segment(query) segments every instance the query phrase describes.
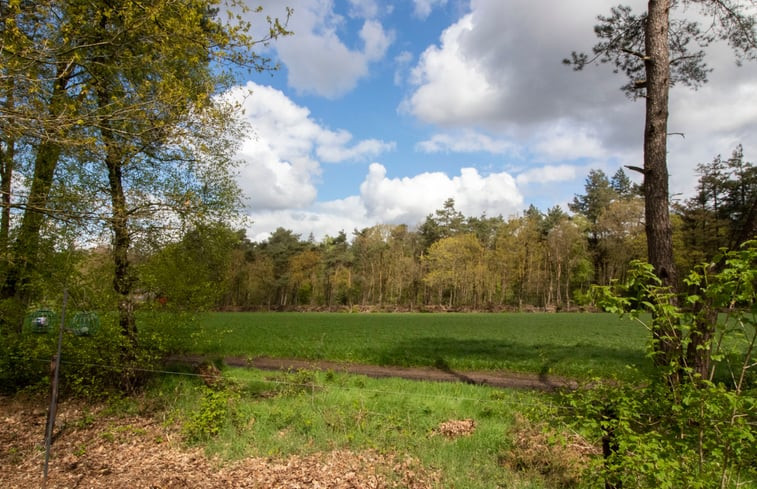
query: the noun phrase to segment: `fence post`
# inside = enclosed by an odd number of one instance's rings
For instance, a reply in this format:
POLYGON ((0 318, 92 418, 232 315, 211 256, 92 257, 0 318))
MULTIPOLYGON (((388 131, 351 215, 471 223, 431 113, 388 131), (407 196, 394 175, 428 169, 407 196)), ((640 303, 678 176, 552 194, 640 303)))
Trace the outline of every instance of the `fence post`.
POLYGON ((53 358, 51 364, 51 374, 52 378, 51 385, 51 396, 46 427, 45 442, 45 455, 43 471, 43 489, 46 487, 47 482, 49 461, 56 415, 60 368, 61 364, 61 357, 63 333, 65 322, 65 317, 68 298, 68 289, 64 288, 63 301, 57 348, 57 353, 53 358))

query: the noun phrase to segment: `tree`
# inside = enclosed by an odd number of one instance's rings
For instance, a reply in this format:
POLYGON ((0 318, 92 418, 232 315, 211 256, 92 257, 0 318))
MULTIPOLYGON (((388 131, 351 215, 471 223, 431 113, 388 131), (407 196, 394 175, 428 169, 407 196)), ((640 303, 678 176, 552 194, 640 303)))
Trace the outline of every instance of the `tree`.
POLYGON ((620 6, 612 9, 610 16, 600 16, 595 31, 600 40, 593 48, 594 57, 574 52, 571 59, 564 61, 579 70, 594 62, 609 63, 628 76, 629 82, 622 88, 633 97, 644 97, 646 106, 644 141, 644 180, 645 214, 649 259, 659 277, 669 286, 675 286, 675 270, 672 253, 672 238, 668 206, 667 132, 669 88, 677 82, 695 88, 706 82, 709 70, 704 60, 706 47, 718 38, 728 42, 734 48, 738 61, 754 59, 757 54, 757 35, 754 15, 750 15, 750 7, 756 4, 752 1, 722 0, 650 0, 646 11, 638 15, 633 14, 630 7, 620 6), (682 18, 671 19, 671 9, 684 8, 694 4, 712 22, 703 29, 699 21, 682 18))
POLYGON ((268 257, 273 262, 273 273, 275 280, 273 291, 275 291, 275 305, 284 307, 290 305, 292 301, 291 261, 293 257, 306 249, 307 243, 300 240, 300 235, 286 229, 279 227, 270 236, 267 241, 263 242, 259 247, 259 252, 263 255, 268 257))
MULTIPOLYGON (((709 69, 705 63, 705 48, 717 39, 725 41, 732 47, 739 62, 757 58, 757 34, 753 9, 756 3, 752 0, 649 0, 646 11, 636 16, 628 6, 619 6, 612 9, 610 16, 600 16, 595 32, 600 40, 594 47, 592 57, 584 53, 573 52, 571 58, 563 61, 579 70, 596 61, 613 65, 615 70, 625 73, 629 80, 623 88, 632 98, 643 97, 645 101, 643 188, 645 200, 645 225, 648 259, 663 284, 675 291, 677 284, 669 207, 667 156, 669 89, 677 82, 695 88, 706 82, 709 69), (707 19, 704 28, 698 18, 671 17, 671 9, 687 9, 690 5, 698 8, 703 17, 707 19)), ((657 358, 658 364, 667 364, 675 347, 665 338, 675 336, 669 331, 654 333, 659 336, 660 354, 657 358)))
MULTIPOLYGON (((605 173, 601 170, 590 170, 589 174, 586 178, 584 187, 585 195, 575 195, 573 201, 568 205, 571 211, 583 214, 592 224, 596 223, 601 213, 617 195, 605 173)), ((593 239, 597 239, 595 235, 593 239)))
POLYGON ((606 237, 606 223, 599 224, 602 217, 613 201, 624 198, 626 191, 625 173, 620 176, 616 171, 616 175, 611 182, 602 170, 591 170, 585 182, 585 194, 575 196, 573 202, 569 204, 569 209, 574 212, 582 214, 588 221, 588 247, 593 259, 594 271, 594 279, 597 283, 607 285, 612 277, 608 275, 606 265, 608 260, 607 253, 607 247, 603 246, 603 241, 606 237))
MULTIPOLYGON (((235 206, 233 177, 231 171, 235 122, 232 105, 215 96, 233 82, 233 73, 241 65, 257 71, 270 68, 269 61, 255 53, 254 46, 288 33, 278 21, 269 19, 268 33, 257 40, 250 35, 251 25, 239 17, 219 16, 219 3, 209 0, 193 2, 157 1, 112 4, 102 1, 41 2, 41 7, 27 7, 33 2, 12 2, 6 25, 21 25, 27 34, 3 52, 4 58, 32 69, 11 71, 9 78, 13 80, 3 87, 7 108, 12 98, 16 110, 19 87, 29 87, 23 114, 33 114, 24 127, 10 127, 33 134, 28 153, 36 154, 29 172, 30 189, 23 205, 24 212, 3 278, 1 299, 17 298, 22 308, 29 299, 26 290, 42 224, 48 215, 60 218, 59 209, 48 210, 55 175, 61 175, 81 183, 82 194, 75 197, 93 202, 93 210, 84 218, 106 223, 113 237, 114 289, 118 295, 119 320, 123 336, 134 346, 137 334, 131 297, 135 281, 129 256, 134 237, 149 230, 162 228, 167 222, 179 225, 188 220, 207 220, 224 216, 235 206), (48 121, 58 119, 56 128, 48 121)), ((230 1, 225 5, 245 9, 242 2, 230 1)))
POLYGON ((486 268, 485 251, 475 234, 465 233, 441 239, 432 244, 424 258, 426 265, 426 273, 424 280, 431 288, 437 292, 438 303, 442 305, 445 299, 449 307, 469 306, 478 307, 485 292, 485 276, 486 268))
POLYGON ((466 232, 465 223, 465 218, 462 213, 455 208, 455 202, 453 198, 449 198, 444 203, 442 208, 435 211, 434 214, 429 214, 419 228, 419 232, 424 239, 426 248, 430 247, 436 241, 462 232, 466 232))
POLYGON ((757 168, 751 163, 744 160, 743 150, 740 145, 732 153, 731 158, 723 159, 719 154, 712 162, 696 166, 699 177, 696 195, 677 207, 677 211, 683 221, 682 230, 683 239, 686 246, 686 263, 691 267, 704 260, 712 260, 721 248, 735 249, 745 241, 754 237, 757 232, 757 168))
POLYGON ((615 192, 617 194, 622 198, 628 198, 639 194, 640 189, 631 180, 626 174, 622 168, 619 168, 610 180, 610 185, 615 192))
POLYGON ((167 244, 148 258, 146 263, 138 267, 142 291, 153 297, 178 310, 205 310, 218 306, 232 277, 231 268, 234 248, 239 244, 240 235, 223 224, 198 225, 189 231, 179 241, 167 244))

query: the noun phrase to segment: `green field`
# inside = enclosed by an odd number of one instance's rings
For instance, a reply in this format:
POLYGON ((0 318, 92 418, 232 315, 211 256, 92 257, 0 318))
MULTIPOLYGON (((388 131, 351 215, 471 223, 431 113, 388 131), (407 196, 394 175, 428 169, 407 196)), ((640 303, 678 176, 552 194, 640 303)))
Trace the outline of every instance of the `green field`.
POLYGON ((149 396, 152 403, 161 405, 173 417, 184 420, 185 426, 207 452, 225 461, 250 457, 287 457, 293 454, 306 455, 344 449, 359 452, 367 450, 398 454, 400 459, 408 455, 420 461, 424 468, 440 473, 440 488, 488 489, 494 487, 508 487, 526 489, 545 489, 552 486, 533 474, 521 474, 502 467, 501 460, 510 445, 510 432, 518 416, 531 415, 542 418, 555 414, 549 395, 537 392, 498 389, 457 383, 432 383, 395 379, 373 379, 361 376, 327 372, 263 372, 252 369, 227 368, 223 374, 228 384, 227 391, 216 395, 221 401, 209 407, 207 401, 212 394, 193 378, 176 376, 163 378, 149 396), (471 418, 477 424, 473 435, 450 439, 434 433, 442 422, 471 418), (215 436, 203 437, 203 429, 219 428, 215 436))
POLYGON ((373 313, 369 314, 327 313, 212 313, 202 319, 202 339, 193 343, 187 342, 185 349, 211 356, 240 356, 252 358, 262 356, 332 360, 381 365, 446 367, 458 370, 506 370, 561 375, 578 378, 605 377, 636 378, 640 371, 627 368, 634 365, 643 371, 649 364, 644 352, 646 330, 638 323, 608 314, 571 313, 549 314, 530 313, 472 314, 373 313))

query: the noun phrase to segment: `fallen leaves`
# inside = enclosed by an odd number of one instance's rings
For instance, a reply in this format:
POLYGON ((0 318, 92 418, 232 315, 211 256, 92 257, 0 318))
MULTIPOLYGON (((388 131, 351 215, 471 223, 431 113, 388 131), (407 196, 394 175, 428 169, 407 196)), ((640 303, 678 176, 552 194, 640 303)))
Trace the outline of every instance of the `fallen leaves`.
MULTIPOLYGON (((86 489, 130 489, 136 487, 155 489, 305 489, 390 489, 394 488, 429 489, 439 485, 439 475, 424 467, 415 458, 394 454, 386 454, 373 451, 356 452, 342 450, 278 459, 249 457, 238 462, 226 464, 206 457, 199 448, 187 449, 180 441, 178 428, 164 425, 156 419, 145 416, 116 417, 105 415, 99 407, 63 402, 58 409, 57 435, 51 456, 47 487, 51 489, 77 488, 86 489)), ((31 409, 36 403, 0 398, 0 479, 6 489, 23 489, 42 486, 43 446, 45 415, 39 408, 31 409)))
POLYGON ((464 419, 462 420, 451 420, 443 422, 434 430, 434 433, 450 438, 455 438, 463 436, 468 436, 475 432, 476 424, 473 419, 464 419))

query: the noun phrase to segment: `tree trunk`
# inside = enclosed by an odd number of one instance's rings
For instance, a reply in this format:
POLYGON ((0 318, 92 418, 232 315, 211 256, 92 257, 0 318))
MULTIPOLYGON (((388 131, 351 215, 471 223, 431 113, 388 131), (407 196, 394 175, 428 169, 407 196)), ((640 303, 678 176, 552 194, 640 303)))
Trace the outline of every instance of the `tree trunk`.
MULTIPOLYGON (((8 248, 10 241, 10 221, 11 215, 10 211, 11 199, 12 181, 15 159, 15 137, 6 134, 4 138, 5 148, 0 147, 0 200, 2 208, 2 212, 0 216, 0 252, 1 256, 7 256, 8 248)), ((13 108, 13 82, 11 82, 11 86, 8 92, 5 105, 9 113, 13 108)), ((5 267, 1 267, 0 272, 4 271, 5 267)))
MULTIPOLYGON (((133 280, 128 254, 130 245, 129 222, 129 214, 123 184, 123 176, 122 172, 125 156, 121 150, 120 144, 111 125, 111 121, 105 120, 101 126, 101 136, 105 151, 104 160, 108 175, 109 189, 111 201, 111 219, 114 272, 113 286, 118 298, 117 305, 120 331, 122 336, 126 341, 122 355, 125 362, 132 360, 137 343, 137 330, 132 296, 133 280)), ((111 99, 111 92, 103 87, 98 87, 98 103, 104 110, 111 99)))
MULTIPOLYGON (((645 58, 646 82, 646 109, 644 139, 644 174, 645 222, 649 261, 663 285, 675 292, 676 286, 676 275, 673 257, 672 232, 669 211, 668 173, 666 160, 667 152, 667 132, 670 76, 669 31, 669 14, 672 0, 650 0, 648 4, 648 14, 645 32, 646 54, 645 58)), ((668 365, 677 348, 674 332, 658 326, 654 332, 658 353, 655 358, 657 365, 661 366, 668 365)))
MULTIPOLYGON (((13 300, 16 304, 12 309, 17 310, 19 317, 5 318, 1 322, 11 326, 15 325, 20 331, 23 314, 31 299, 29 277, 36 261, 39 245, 40 231, 44 222, 49 195, 61 150, 59 143, 53 138, 39 144, 35 158, 33 177, 20 227, 13 246, 9 246, 5 274, 0 285, 0 300, 13 300)), ((50 101, 49 115, 53 118, 60 112, 65 97, 65 93, 71 73, 69 67, 59 66, 50 101)), ((10 188, 11 166, 3 169, 8 172, 8 182, 3 178, 3 201, 5 204, 6 184, 10 199, 10 188)), ((6 159, 12 155, 5 154, 6 159)), ((13 165, 10 160, 7 165, 13 165)), ((4 211, 10 207, 4 207, 4 211)))

